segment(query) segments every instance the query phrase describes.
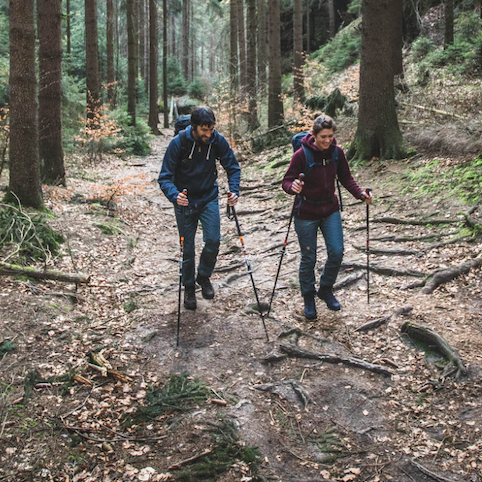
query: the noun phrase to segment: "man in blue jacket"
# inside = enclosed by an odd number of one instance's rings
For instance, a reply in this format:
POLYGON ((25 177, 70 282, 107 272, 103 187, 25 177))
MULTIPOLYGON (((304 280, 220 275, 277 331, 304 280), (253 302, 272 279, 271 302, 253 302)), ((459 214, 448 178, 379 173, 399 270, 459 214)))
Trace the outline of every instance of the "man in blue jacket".
POLYGON ((184 252, 182 270, 182 282, 185 288, 184 301, 185 309, 196 310, 195 282, 201 286, 203 299, 211 299, 215 296, 210 279, 216 263, 220 242, 220 213, 219 209, 216 159, 219 159, 227 174, 230 194, 227 202, 233 207, 238 201, 240 177, 240 167, 226 139, 214 129, 216 121, 213 111, 208 107, 202 106, 194 109, 191 114, 191 125, 172 139, 165 154, 158 182, 163 193, 174 205, 179 234, 184 236, 184 252), (195 276, 195 235, 199 221, 202 227, 204 245, 195 276), (187 195, 182 191, 187 190, 187 195))

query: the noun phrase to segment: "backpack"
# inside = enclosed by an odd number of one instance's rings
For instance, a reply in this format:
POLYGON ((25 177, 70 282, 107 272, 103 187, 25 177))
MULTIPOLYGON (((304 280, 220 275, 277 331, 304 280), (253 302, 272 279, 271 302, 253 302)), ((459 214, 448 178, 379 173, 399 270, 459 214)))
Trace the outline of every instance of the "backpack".
POLYGON ((190 125, 191 121, 191 116, 189 115, 182 115, 176 119, 174 126, 174 135, 178 135, 180 131, 184 130, 190 125))
MULTIPOLYGON (((313 154, 311 150, 305 147, 306 146, 302 144, 302 140, 312 131, 304 131, 306 132, 301 132, 293 136, 291 141, 293 149, 293 152, 296 152, 301 146, 305 155, 305 164, 304 175, 307 176, 315 164, 313 154)), ((328 163, 332 162, 338 171, 339 149, 336 145, 333 151, 331 159, 325 161, 328 163)), ((343 211, 343 207, 341 194, 341 190, 338 178, 336 175, 337 190, 338 190, 340 205, 340 210, 343 211)))

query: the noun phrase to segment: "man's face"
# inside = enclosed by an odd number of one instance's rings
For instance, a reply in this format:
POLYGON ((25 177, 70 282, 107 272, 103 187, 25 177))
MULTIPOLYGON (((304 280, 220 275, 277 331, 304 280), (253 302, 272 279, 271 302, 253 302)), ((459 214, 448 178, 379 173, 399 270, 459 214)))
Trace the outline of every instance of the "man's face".
POLYGON ((200 141, 207 144, 210 140, 213 135, 214 131, 215 124, 210 124, 212 125, 207 126, 209 125, 195 126, 192 130, 193 136, 195 140, 200 141))

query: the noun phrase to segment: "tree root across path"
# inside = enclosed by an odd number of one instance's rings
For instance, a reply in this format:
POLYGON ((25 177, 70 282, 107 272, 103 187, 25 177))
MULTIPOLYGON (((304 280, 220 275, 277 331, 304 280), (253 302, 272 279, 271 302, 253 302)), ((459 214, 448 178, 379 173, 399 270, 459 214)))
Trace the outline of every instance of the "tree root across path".
POLYGON ((414 309, 410 306, 405 306, 398 309, 392 314, 384 316, 375 320, 370 321, 360 326, 353 331, 358 332, 362 332, 371 330, 389 322, 397 316, 400 315, 405 315, 410 313, 414 309))
POLYGON ((446 358, 449 362, 442 375, 443 379, 455 373, 455 377, 459 378, 460 374, 467 375, 467 368, 466 368, 457 352, 446 342, 442 336, 429 328, 410 322, 405 322, 401 328, 401 332, 406 334, 413 340, 419 341, 431 348, 435 350, 446 358))
POLYGON ((9 264, 0 262, 0 275, 16 276, 21 275, 37 279, 48 279, 79 284, 83 283, 86 284, 90 282, 90 276, 82 273, 74 273, 72 274, 49 270, 39 270, 29 267, 9 264))

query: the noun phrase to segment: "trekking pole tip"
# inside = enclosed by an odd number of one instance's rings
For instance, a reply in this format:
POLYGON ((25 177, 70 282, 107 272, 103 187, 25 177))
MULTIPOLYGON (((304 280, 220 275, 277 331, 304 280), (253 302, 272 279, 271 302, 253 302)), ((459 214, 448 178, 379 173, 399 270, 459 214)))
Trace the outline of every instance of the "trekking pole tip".
POLYGON ((371 192, 374 190, 370 187, 367 187, 365 190, 367 193, 371 192))

